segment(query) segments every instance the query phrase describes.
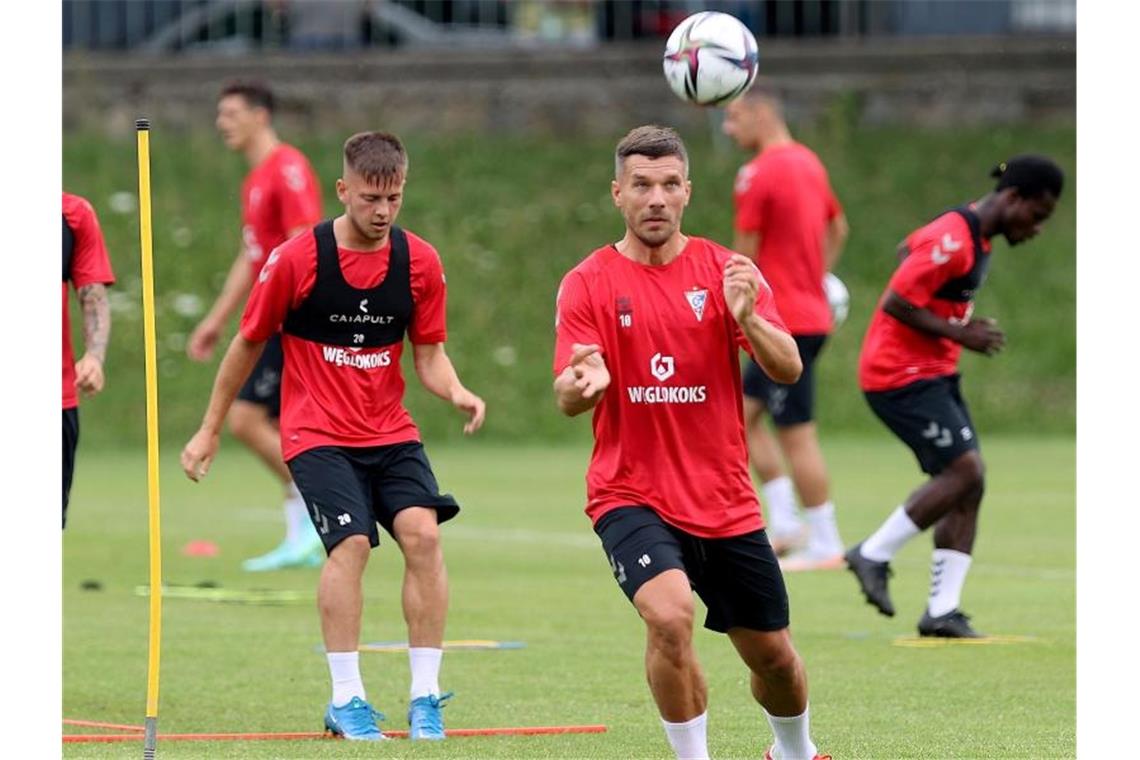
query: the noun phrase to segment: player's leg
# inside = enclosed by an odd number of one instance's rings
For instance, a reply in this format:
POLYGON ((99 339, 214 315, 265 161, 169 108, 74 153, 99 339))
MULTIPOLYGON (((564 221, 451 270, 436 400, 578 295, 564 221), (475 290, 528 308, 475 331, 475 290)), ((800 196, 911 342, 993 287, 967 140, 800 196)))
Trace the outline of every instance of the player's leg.
POLYGON ((670 744, 678 758, 707 758, 707 686, 692 644, 694 603, 680 538, 647 506, 629 506, 613 510, 602 517, 595 526, 617 582, 643 619, 646 627, 645 663, 647 680, 670 744))
POLYGON ((227 418, 228 427, 233 435, 257 455, 282 483, 285 493, 283 508, 286 528, 283 541, 269 553, 244 561, 243 569, 254 572, 293 567, 319 566, 324 554, 319 537, 314 531, 304 503, 282 458, 280 436, 277 421, 280 411, 280 387, 283 359, 279 335, 269 341, 250 376, 240 390, 227 418))
POLYGON ((62 527, 66 528, 67 511, 74 470, 75 460, 79 434, 79 425, 78 408, 62 409, 62 527))
POLYGON ((807 679, 803 663, 793 646, 789 632, 789 607, 786 589, 778 561, 763 530, 725 539, 701 539, 704 562, 695 587, 708 609, 705 628, 726 633, 749 669, 753 696, 762 707, 776 740, 768 756, 776 758, 813 758, 817 752, 809 731, 807 679))
POLYGON ((941 520, 982 487, 984 471, 971 424, 953 395, 954 379, 947 377, 916 382, 896 391, 865 394, 874 411, 895 434, 913 450, 922 470, 932 477, 912 493, 904 503, 895 509, 874 533, 847 552, 846 561, 856 576, 867 601, 889 616, 895 613, 887 591, 890 559, 912 538, 941 520))
POLYGON ((793 550, 800 545, 804 536, 804 527, 797 513, 793 481, 784 471, 777 443, 765 426, 765 414, 769 397, 773 395, 776 403, 781 404, 781 390, 763 372, 755 362, 750 360, 746 364, 743 377, 743 409, 749 456, 752 466, 761 482, 763 504, 767 511, 767 528, 770 539, 778 554, 793 550))
POLYGON ((335 447, 322 447, 304 452, 289 462, 290 469, 309 507, 312 520, 328 553, 318 585, 318 607, 332 686, 332 695, 325 714, 326 729, 350 739, 379 740, 383 738, 375 721, 384 719, 368 703, 359 667, 359 646, 363 603, 362 580, 371 548, 378 545, 379 538, 370 502, 367 478, 344 451, 335 447))
POLYGON ((787 571, 842 568, 844 549, 835 518, 835 508, 830 498, 830 484, 814 421, 815 379, 814 365, 827 337, 820 335, 803 335, 795 337, 804 370, 797 382, 783 387, 784 395, 779 409, 772 412, 778 442, 791 470, 791 475, 800 499, 807 528, 807 542, 803 550, 785 558, 782 567, 787 571))
POLYGON ((374 475, 372 485, 377 519, 396 540, 404 557, 405 570, 402 592, 403 613, 408 630, 410 679, 408 719, 411 739, 444 739, 445 733, 441 711, 452 694, 440 691, 439 678, 443 652, 442 645, 448 605, 448 578, 441 545, 439 524, 454 517, 460 509, 451 495, 442 494, 422 445, 418 442, 379 447, 372 462, 374 475))

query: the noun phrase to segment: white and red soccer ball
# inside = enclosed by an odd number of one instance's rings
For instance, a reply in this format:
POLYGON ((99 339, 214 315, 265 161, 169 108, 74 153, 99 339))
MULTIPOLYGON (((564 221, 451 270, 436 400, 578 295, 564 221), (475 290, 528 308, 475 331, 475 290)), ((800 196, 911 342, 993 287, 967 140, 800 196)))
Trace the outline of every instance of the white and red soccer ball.
POLYGON ((668 38, 663 59, 665 77, 673 91, 682 99, 700 105, 722 105, 740 96, 752 85, 758 71, 758 48, 755 38, 744 24, 729 14, 707 11, 693 14, 679 23, 668 38))

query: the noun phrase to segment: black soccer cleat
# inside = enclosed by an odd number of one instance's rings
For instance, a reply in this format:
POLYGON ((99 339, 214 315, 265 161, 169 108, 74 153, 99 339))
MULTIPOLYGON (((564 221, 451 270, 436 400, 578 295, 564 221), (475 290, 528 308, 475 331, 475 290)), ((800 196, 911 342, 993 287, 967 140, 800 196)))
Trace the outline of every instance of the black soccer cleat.
POLYGON ((888 562, 881 562, 868 559, 862 556, 860 552, 862 541, 846 552, 844 556, 848 569, 855 575, 866 601, 876 607, 881 614, 890 617, 895 616, 895 610, 888 593, 887 585, 888 579, 892 572, 888 562))
POLYGON ((943 615, 935 617, 930 615, 929 610, 925 611, 917 626, 919 635, 923 637, 964 638, 983 638, 984 634, 978 632, 972 628, 969 622, 969 616, 959 610, 955 609, 943 615))

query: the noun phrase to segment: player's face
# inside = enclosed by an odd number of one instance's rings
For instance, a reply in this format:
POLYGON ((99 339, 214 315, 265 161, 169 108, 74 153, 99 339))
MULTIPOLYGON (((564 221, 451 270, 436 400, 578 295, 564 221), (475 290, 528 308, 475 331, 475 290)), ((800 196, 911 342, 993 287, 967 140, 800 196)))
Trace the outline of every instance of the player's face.
POLYGON ((402 205, 403 194, 406 178, 402 175, 382 186, 374 182, 370 182, 355 172, 346 168, 343 178, 337 181, 338 197, 345 207, 348 218, 362 238, 381 244, 386 239, 402 205))
POLYGON ((1003 235, 1012 246, 1034 238, 1042 229, 1044 224, 1053 213, 1057 199, 1050 193, 1045 193, 1040 196, 1027 198, 1018 195, 1014 190, 1003 221, 1003 235))
POLYGON ((678 232, 682 216, 691 194, 691 184, 686 177, 684 161, 675 156, 652 158, 633 154, 625 159, 620 180, 612 182, 612 194, 615 204, 621 211, 628 229, 648 247, 659 247, 678 232))
POLYGON ((264 109, 251 107, 242 95, 230 95, 220 99, 217 106, 216 126, 226 146, 232 150, 241 151, 247 146, 255 133, 263 126, 265 117, 264 109))
POLYGON ((738 99, 729 103, 725 108, 725 115, 722 127, 724 134, 734 140, 739 147, 745 150, 755 150, 759 147, 755 134, 755 109, 752 102, 742 99, 738 99))

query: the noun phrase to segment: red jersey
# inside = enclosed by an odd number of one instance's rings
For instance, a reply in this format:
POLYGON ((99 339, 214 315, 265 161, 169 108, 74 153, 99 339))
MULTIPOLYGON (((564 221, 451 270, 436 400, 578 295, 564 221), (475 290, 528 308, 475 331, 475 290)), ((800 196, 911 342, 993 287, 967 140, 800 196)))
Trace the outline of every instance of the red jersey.
POLYGON ((62 196, 63 234, 62 327, 62 409, 69 409, 78 406, 78 396, 75 384, 75 360, 72 347, 69 311, 68 282, 77 290, 88 285, 99 284, 110 285, 115 281, 101 229, 94 209, 85 198, 63 192, 62 196))
MULTIPOLYGON (((593 412, 594 448, 587 475, 587 514, 594 523, 614 507, 648 505, 668 523, 698 537, 730 537, 763 528, 759 502, 749 475, 741 402, 740 346, 751 350, 723 297, 723 272, 732 252, 710 241, 692 236, 678 257, 664 266, 649 266, 632 261, 610 246, 596 250, 564 277, 557 297, 556 344, 553 367, 556 376, 567 366, 574 343, 599 344, 612 380, 593 412)), ((768 286, 762 284, 755 312, 784 330, 768 286)))
MULTIPOLYGON (((403 340, 380 348, 347 348, 337 345, 324 345, 300 338, 287 332, 282 333, 284 364, 281 391, 280 429, 284 459, 288 460, 309 449, 328 445, 358 447, 386 445, 419 440, 419 431, 403 404, 404 384, 400 366, 403 340)), ((317 280, 317 244, 312 230, 294 237, 272 252, 254 285, 240 324, 240 333, 250 341, 264 341, 280 331, 287 317, 307 299, 317 280)), ((446 285, 439 255, 429 243, 408 232, 410 286, 413 309, 407 336, 413 344, 434 344, 446 341, 446 285)), ((377 251, 362 252, 337 247, 340 270, 349 286, 359 289, 374 288, 387 278, 392 240, 377 251)), ((361 315, 380 311, 384 305, 363 303, 353 305, 361 315)))
POLYGON ((267 253, 286 241, 289 231, 302 227, 311 227, 321 219, 321 201, 319 184, 310 164, 303 154, 292 146, 280 143, 268 157, 250 171, 244 180, 241 191, 244 248, 254 276, 260 272, 267 253))
MULTIPOLYGON (((883 298, 892 291, 916 307, 924 308, 949 321, 959 324, 968 323, 974 307, 973 295, 984 279, 991 248, 988 241, 980 237, 960 211, 950 211, 908 235, 900 249, 901 262, 891 278, 883 298)), ((882 298, 865 335, 859 362, 859 383, 864 392, 895 389, 919 380, 955 374, 962 347, 956 342, 912 328, 884 312, 881 307, 882 298)))
POLYGON ((794 142, 766 149, 738 171, 734 188, 735 228, 741 232, 760 233, 760 248, 753 256, 774 293, 778 310, 793 335, 828 334, 833 326, 831 311, 823 287, 826 270, 824 255, 824 235, 828 222, 840 214, 842 209, 831 188, 826 170, 814 152, 802 144, 794 142))

